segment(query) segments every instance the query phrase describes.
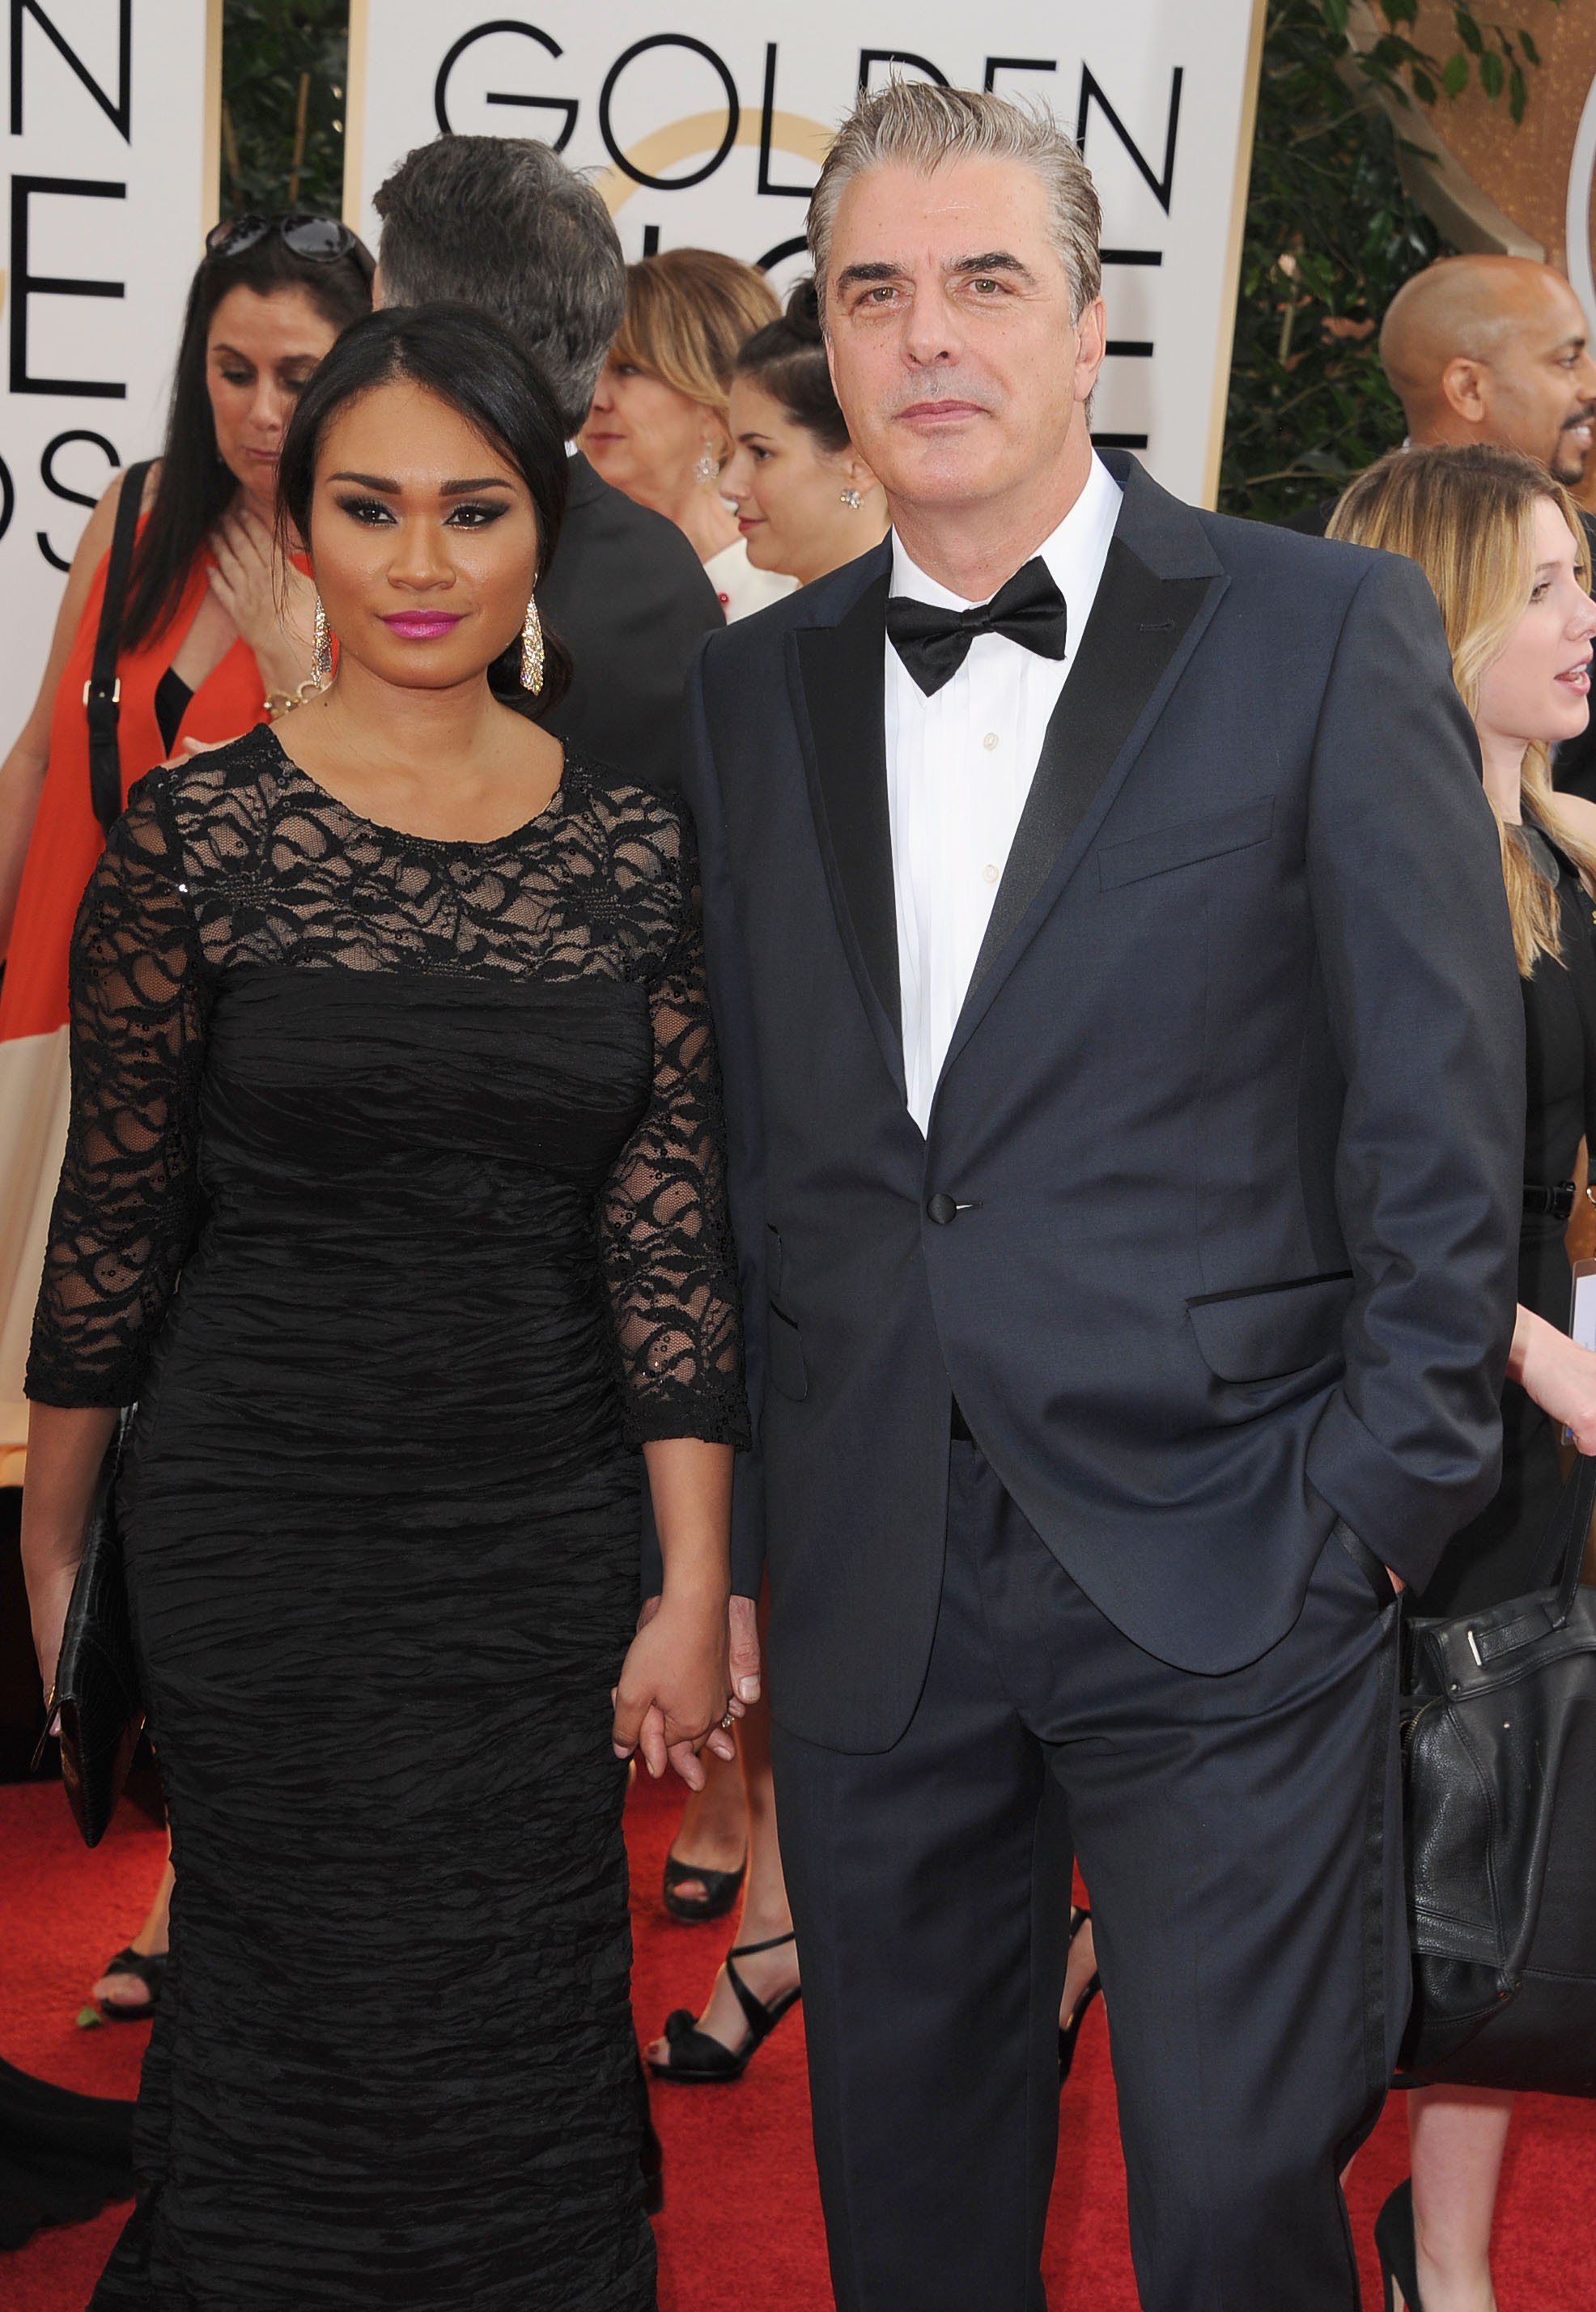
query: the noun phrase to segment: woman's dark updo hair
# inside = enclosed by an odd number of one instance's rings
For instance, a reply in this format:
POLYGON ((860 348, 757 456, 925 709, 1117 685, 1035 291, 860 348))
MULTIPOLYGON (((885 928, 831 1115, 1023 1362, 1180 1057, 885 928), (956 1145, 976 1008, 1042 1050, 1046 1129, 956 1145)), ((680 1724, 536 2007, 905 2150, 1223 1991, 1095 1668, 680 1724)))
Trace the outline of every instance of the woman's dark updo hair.
POLYGON ((274 229, 236 256, 205 256, 191 284, 184 317, 156 495, 138 543, 121 630, 121 645, 130 649, 160 632, 175 612, 196 555, 240 487, 218 451, 207 380, 207 338, 212 318, 225 295, 240 285, 264 297, 290 289, 301 291, 329 326, 339 332, 371 311, 373 261, 362 242, 328 262, 297 256, 274 229))
POLYGON ((761 328, 743 344, 737 357, 734 376, 748 378, 780 404, 790 420, 813 434, 825 451, 837 454, 850 447, 850 435, 830 380, 814 279, 804 279, 791 292, 782 316, 761 328))
MULTIPOLYGON (((387 383, 406 380, 427 391, 458 413, 520 473, 531 497, 537 525, 540 581, 554 556, 566 505, 569 475, 564 426, 543 374, 501 323, 478 308, 449 302, 381 310, 346 331, 319 364, 300 398, 283 444, 278 470, 279 519, 308 541, 317 458, 327 425, 350 402, 387 383)), ((491 687, 502 702, 540 716, 564 698, 574 672, 568 650, 545 625, 545 681, 535 701, 519 687, 519 633, 488 670, 491 687)))

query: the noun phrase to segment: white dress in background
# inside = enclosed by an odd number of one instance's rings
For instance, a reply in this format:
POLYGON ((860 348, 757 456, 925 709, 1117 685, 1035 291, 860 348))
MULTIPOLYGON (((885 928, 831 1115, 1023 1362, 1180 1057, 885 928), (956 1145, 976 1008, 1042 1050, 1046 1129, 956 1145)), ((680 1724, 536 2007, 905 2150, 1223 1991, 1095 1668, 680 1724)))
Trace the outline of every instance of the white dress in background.
POLYGON ((703 565, 719 599, 728 624, 758 611, 797 590, 797 580, 789 575, 763 571, 749 563, 746 540, 740 538, 711 557, 703 565))

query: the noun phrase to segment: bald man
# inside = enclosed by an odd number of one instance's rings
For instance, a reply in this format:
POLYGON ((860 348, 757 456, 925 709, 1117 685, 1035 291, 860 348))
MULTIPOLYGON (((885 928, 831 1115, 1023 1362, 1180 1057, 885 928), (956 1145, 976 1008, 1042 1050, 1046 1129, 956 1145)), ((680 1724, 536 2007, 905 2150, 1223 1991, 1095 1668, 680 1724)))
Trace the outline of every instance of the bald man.
POLYGON ((1412 443, 1487 442, 1524 451, 1570 487, 1581 482, 1592 447, 1596 406, 1596 364, 1590 356, 1585 317, 1567 281, 1549 267, 1525 258, 1498 255, 1466 255, 1441 259, 1403 285, 1390 306, 1381 332, 1380 351, 1387 374, 1403 406, 1412 443))

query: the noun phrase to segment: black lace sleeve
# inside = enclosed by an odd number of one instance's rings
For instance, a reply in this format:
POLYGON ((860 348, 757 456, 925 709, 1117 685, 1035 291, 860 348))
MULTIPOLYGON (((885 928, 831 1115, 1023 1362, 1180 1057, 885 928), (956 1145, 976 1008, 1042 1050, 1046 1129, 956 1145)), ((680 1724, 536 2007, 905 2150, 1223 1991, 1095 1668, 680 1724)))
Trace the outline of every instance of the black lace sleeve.
POLYGON ((677 937, 650 987, 654 1058, 652 1095, 646 1115, 614 1166, 602 1204, 601 1245, 622 1365, 624 1416, 630 1442, 688 1436, 746 1448, 749 1441, 736 1262, 726 1199, 724 1142, 719 1076, 708 1000, 695 859, 690 833, 677 821, 673 845, 681 893, 677 937))
POLYGON ((58 1406, 122 1406, 134 1401, 197 1222, 197 1099, 206 1011, 199 952, 163 784, 158 775, 140 783, 90 882, 76 922, 71 956, 71 1114, 66 1151, 51 1219, 25 1387, 31 1399, 58 1406))

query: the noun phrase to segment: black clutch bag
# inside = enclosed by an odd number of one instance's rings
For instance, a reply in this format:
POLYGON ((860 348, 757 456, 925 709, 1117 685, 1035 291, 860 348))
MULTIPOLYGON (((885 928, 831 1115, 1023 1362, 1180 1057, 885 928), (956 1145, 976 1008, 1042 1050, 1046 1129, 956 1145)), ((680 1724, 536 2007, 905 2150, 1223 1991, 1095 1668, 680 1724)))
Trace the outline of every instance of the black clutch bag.
POLYGON ((1402 1709, 1409 1916, 1414 1960, 1414 2007, 1399 2063, 1397 2085, 1411 2087, 1439 2082, 1596 2096, 1596 1592, 1578 1583, 1596 1493, 1596 1458, 1581 1458, 1555 1514, 1562 1571, 1558 1586, 1475 1615, 1410 1621, 1402 1709))
MULTIPOLYGON (((47 1729, 58 1713, 63 1783, 84 1843, 93 1848, 102 1836, 122 1792, 144 1721, 116 1503, 117 1481, 127 1416, 124 1414, 101 1466, 84 1546, 68 1607, 56 1677, 47 1711, 47 1729)), ((43 1756, 43 1738, 34 1764, 43 1756)))

